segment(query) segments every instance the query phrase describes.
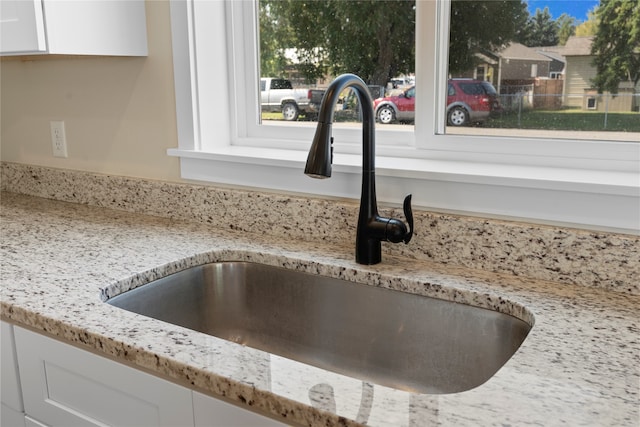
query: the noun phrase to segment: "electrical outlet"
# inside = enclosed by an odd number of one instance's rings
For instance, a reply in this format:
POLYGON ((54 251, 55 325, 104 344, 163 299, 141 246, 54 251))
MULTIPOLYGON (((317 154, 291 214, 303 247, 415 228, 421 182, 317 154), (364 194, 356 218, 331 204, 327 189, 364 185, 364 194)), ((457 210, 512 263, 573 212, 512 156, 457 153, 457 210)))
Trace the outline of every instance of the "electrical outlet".
POLYGON ((66 158, 68 157, 67 150, 66 136, 65 132, 64 121, 51 121, 50 124, 51 136, 53 152, 53 157, 59 157, 66 158))

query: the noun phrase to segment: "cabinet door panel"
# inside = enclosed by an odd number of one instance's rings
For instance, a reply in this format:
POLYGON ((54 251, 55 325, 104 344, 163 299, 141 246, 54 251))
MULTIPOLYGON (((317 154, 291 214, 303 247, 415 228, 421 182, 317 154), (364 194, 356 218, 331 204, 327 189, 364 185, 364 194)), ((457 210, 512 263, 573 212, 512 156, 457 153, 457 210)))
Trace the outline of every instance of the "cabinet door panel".
POLYGON ((145 2, 138 0, 116 1, 108 0, 76 1, 58 1, 44 0, 44 12, 47 30, 48 52, 54 54, 115 55, 134 55, 147 56, 146 18, 145 2))
POLYGON ((41 0, 2 0, 0 3, 0 52, 8 54, 42 52, 46 51, 46 45, 44 21, 43 16, 43 9, 41 0))
POLYGON ((145 0, 128 0, 124 1, 106 0, 0 0, 0 55, 60 54, 83 55, 147 56, 146 9, 145 0))
POLYGON ((24 423, 25 427, 50 427, 28 416, 24 416, 24 423))
POLYGON ((161 379, 50 338, 16 327, 15 334, 20 374, 23 390, 25 413, 53 427, 91 426, 193 426, 193 415, 190 390, 161 379))
MULTIPOLYGON (((0 376, 1 382, 1 400, 4 408, 5 406, 19 413, 23 412, 24 409, 23 404, 18 375, 18 365, 16 359, 13 326, 5 322, 0 322, 1 327, 0 334, 1 343, 0 348, 0 356, 1 372, 0 376)), ((5 411, 3 409, 3 421, 5 411)))
POLYGON ((25 427, 24 413, 16 410, 2 403, 0 406, 0 426, 7 427, 25 427))
POLYGON ((211 397, 197 392, 193 392, 193 403, 196 427, 284 427, 287 425, 269 418, 235 406, 226 402, 211 397))

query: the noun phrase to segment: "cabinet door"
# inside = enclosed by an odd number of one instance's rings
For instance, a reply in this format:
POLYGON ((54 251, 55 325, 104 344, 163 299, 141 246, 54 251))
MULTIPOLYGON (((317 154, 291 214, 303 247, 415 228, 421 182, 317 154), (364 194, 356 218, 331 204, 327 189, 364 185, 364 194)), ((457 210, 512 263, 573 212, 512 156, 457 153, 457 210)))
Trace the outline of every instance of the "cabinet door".
POLYGON ((0 426, 7 427, 25 427, 25 414, 14 409, 2 403, 0 406, 0 426))
POLYGON ((225 402, 197 392, 193 392, 193 407, 196 427, 284 427, 287 425, 269 418, 235 406, 225 402))
POLYGON ((24 416, 24 426, 27 427, 50 427, 28 416, 24 416))
POLYGON ((0 55, 50 54, 89 55, 141 56, 147 56, 146 13, 145 0, 129 0, 123 1, 104 0, 0 0, 0 55))
POLYGON ((1 383, 1 400, 3 409, 2 414, 2 420, 5 420, 5 412, 9 414, 9 410, 5 411, 5 406, 18 413, 22 413, 24 410, 18 374, 18 365, 16 359, 13 326, 5 322, 0 322, 0 357, 1 371, 0 375, 1 383))
POLYGON ((144 0, 128 0, 124 1, 102 0, 61 1, 44 0, 44 16, 47 32, 48 54, 110 55, 147 56, 146 12, 144 0))
POLYGON ((41 0, 2 0, 0 3, 0 51, 4 54, 34 53, 46 51, 46 47, 45 30, 43 16, 43 8, 41 0))
POLYGON ((26 414, 51 427, 96 426, 188 426, 193 425, 192 399, 190 390, 167 381, 61 342, 18 327, 14 327, 16 346, 26 414))

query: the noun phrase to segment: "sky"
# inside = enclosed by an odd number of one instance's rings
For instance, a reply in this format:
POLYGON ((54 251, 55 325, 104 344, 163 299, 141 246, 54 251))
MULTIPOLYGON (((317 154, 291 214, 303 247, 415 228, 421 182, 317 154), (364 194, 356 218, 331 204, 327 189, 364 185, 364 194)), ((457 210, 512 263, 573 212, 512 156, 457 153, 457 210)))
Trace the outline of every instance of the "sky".
POLYGON ((592 9, 599 4, 599 0, 526 0, 530 15, 533 16, 538 8, 542 10, 547 6, 551 15, 554 20, 558 18, 562 13, 566 13, 580 21, 586 21, 588 13, 592 9))

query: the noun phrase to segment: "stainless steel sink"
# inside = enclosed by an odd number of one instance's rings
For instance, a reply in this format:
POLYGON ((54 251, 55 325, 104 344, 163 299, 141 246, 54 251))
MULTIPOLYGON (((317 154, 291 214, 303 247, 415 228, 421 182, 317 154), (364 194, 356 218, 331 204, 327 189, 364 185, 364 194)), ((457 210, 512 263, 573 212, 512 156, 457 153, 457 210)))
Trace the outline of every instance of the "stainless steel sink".
POLYGON ((155 281, 110 299, 109 304, 137 313, 369 382, 404 390, 426 393, 451 393, 464 391, 482 384, 495 374, 515 352, 527 336, 531 326, 520 319, 493 311, 456 303, 259 264, 242 262, 220 262, 192 268, 155 281))

